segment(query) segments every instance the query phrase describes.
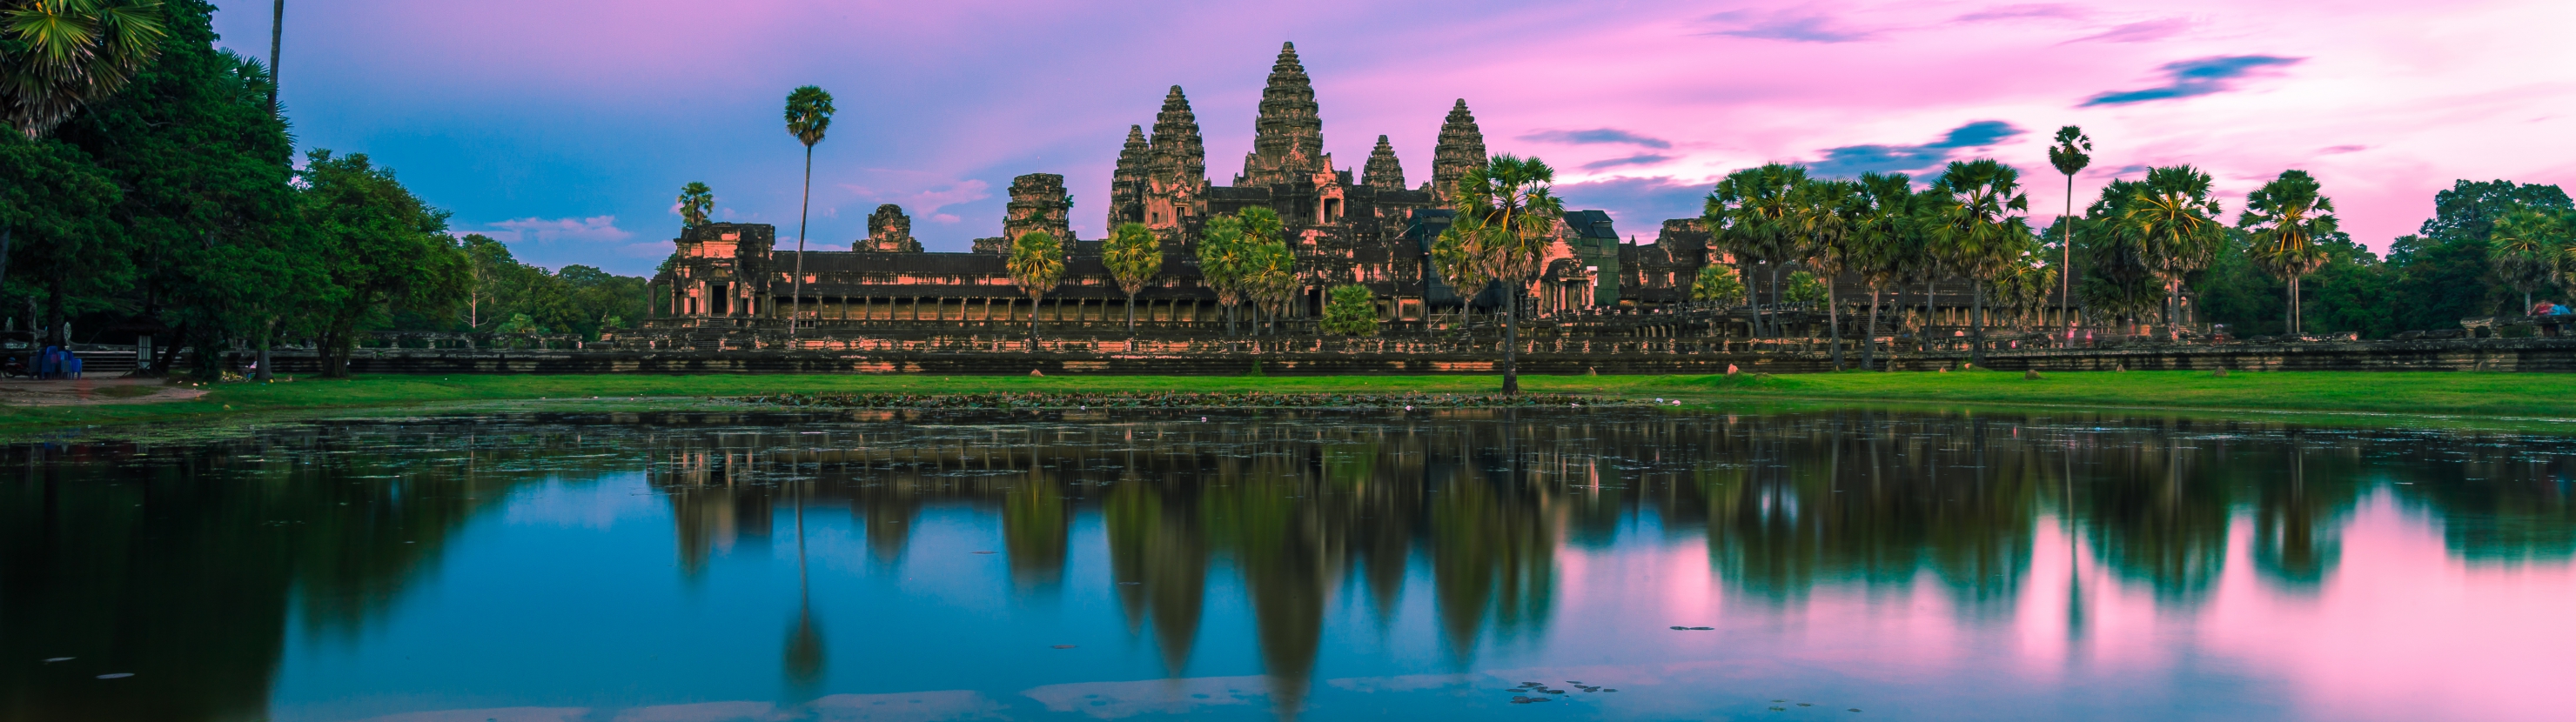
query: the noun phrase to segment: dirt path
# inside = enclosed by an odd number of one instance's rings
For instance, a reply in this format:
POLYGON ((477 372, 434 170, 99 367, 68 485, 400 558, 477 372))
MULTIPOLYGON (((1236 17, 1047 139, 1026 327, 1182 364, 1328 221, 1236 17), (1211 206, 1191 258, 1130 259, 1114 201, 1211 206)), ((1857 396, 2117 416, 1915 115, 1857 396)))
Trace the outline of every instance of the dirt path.
POLYGON ((200 387, 167 384, 163 379, 143 378, 91 378, 75 380, 0 380, 0 405, 19 406, 70 406, 154 403, 196 399, 207 391, 200 387))

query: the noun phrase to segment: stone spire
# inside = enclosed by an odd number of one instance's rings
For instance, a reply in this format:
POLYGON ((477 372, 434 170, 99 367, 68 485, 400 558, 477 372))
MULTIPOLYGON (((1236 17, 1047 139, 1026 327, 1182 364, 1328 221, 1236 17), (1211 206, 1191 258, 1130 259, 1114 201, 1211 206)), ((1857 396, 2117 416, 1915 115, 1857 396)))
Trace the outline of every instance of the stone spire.
POLYGON ((923 252, 921 244, 911 234, 911 220, 897 204, 882 204, 868 218, 869 238, 854 245, 854 250, 864 250, 884 252, 923 252))
POLYGON ((1281 183, 1311 183, 1312 176, 1330 169, 1331 159, 1322 149, 1320 115, 1309 78, 1302 66, 1292 43, 1285 43, 1268 78, 1256 123, 1255 149, 1246 157, 1244 173, 1235 179, 1236 186, 1257 186, 1281 183))
POLYGON ((1386 135, 1379 135, 1377 143, 1363 169, 1362 185, 1393 190, 1404 190, 1405 183, 1401 165, 1386 135))
POLYGON ((1034 173, 1015 177, 1010 189, 1004 222, 1005 244, 1033 231, 1044 231, 1058 240, 1071 256, 1075 240, 1067 221, 1068 199, 1061 174, 1034 173))
POLYGON ((1149 144, 1140 126, 1132 125, 1118 158, 1113 175, 1110 203, 1107 213, 1107 229, 1112 232, 1118 225, 1128 222, 1141 222, 1143 218, 1143 197, 1146 187, 1150 156, 1149 144))
POLYGON ((1148 151, 1140 220, 1157 229, 1181 227, 1186 219, 1204 215, 1205 192, 1208 185, 1204 145, 1194 114, 1181 86, 1171 87, 1157 116, 1148 151))
POLYGON ((1455 182, 1469 170, 1486 163, 1487 155, 1478 125, 1463 99, 1458 99, 1446 118, 1438 137, 1433 164, 1433 180, 1428 189, 1444 204, 1450 200, 1455 182))

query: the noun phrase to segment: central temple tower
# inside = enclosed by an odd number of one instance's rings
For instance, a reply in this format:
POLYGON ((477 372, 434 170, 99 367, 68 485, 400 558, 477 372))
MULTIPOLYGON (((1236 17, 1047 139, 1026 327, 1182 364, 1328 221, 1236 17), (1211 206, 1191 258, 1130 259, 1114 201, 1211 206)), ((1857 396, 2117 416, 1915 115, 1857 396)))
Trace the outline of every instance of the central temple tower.
POLYGON ((1317 174, 1332 172, 1331 157, 1322 150, 1320 111, 1309 79, 1291 42, 1284 44, 1268 77, 1256 124, 1254 150, 1247 154, 1243 173, 1234 179, 1234 186, 1263 186, 1277 184, 1313 184, 1317 174))

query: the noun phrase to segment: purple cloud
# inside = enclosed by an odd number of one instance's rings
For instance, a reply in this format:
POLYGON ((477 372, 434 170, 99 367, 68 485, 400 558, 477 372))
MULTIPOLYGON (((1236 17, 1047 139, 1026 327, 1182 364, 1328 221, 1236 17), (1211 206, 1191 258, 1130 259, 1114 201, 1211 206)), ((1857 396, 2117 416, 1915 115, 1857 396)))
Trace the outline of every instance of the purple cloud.
POLYGON ((1918 145, 1853 145, 1826 149, 1824 159, 1809 164, 1810 172, 1823 177, 1853 177, 1868 172, 1908 172, 1935 169, 1957 157, 1963 150, 1991 146, 2026 132, 2004 121, 1985 120, 1967 123, 1945 133, 1941 139, 1918 145))
POLYGON ((2187 18, 2168 18, 2117 25, 2100 33, 2071 40, 2066 43, 2097 42, 2128 43, 2155 41, 2175 35, 2190 29, 2195 24, 2187 18))
POLYGON ((1547 143, 1578 144, 1629 144, 1658 149, 1669 149, 1673 145, 1668 141, 1623 130, 1607 128, 1588 130, 1552 130, 1533 132, 1518 137, 1523 140, 1547 143))
POLYGON ((2288 66, 2301 62, 2303 58, 2257 55, 2219 56, 2172 62, 2159 67, 2168 77, 2167 85, 2137 90, 2104 92, 2087 99, 2081 106, 2116 105, 2193 97, 2221 92, 2231 89, 2229 81, 2246 76, 2264 68, 2288 66))
POLYGON ((1965 22, 1973 22, 2033 18, 2075 18, 2085 16, 2085 10, 2075 6, 2059 4, 2016 4, 1998 6, 1958 16, 1955 20, 1965 22))
POLYGON ((1623 177, 1577 183, 1559 184, 1553 190, 1569 209, 1598 209, 1607 211, 1619 225, 1618 230, 1624 236, 1637 235, 1643 243, 1652 241, 1663 219, 1696 218, 1701 215, 1703 197, 1709 193, 1711 184, 1690 182, 1668 177, 1623 177))
POLYGON ((1870 39, 1871 32, 1837 27, 1833 19, 1817 14, 1798 15, 1787 12, 1772 13, 1758 18, 1746 11, 1729 11, 1708 16, 1703 20, 1726 27, 1705 34, 1711 35, 1797 42, 1841 43, 1870 39))
POLYGON ((1580 167, 1585 170, 1597 170, 1630 165, 1650 165, 1672 160, 1672 156, 1657 154, 1640 154, 1632 156, 1602 160, 1584 164, 1580 167))

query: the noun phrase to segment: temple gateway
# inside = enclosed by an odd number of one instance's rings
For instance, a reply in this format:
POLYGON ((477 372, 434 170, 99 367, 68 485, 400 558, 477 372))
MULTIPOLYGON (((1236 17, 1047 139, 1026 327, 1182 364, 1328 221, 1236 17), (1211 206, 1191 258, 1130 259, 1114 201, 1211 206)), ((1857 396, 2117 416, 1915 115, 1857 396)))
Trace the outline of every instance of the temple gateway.
MULTIPOLYGON (((1170 88, 1150 126, 1132 125, 1114 168, 1104 229, 1138 221, 1164 235, 1166 255, 1160 275, 1136 298, 1139 335, 1168 343, 1217 338, 1226 329, 1216 293, 1201 283, 1193 248, 1208 217, 1266 206, 1281 217, 1304 293, 1286 314, 1292 330, 1320 315, 1328 289, 1355 282, 1373 292, 1384 327, 1394 332, 1446 329, 1467 316, 1459 310, 1495 308, 1506 297, 1496 286, 1465 295, 1441 282, 1428 260, 1430 245, 1449 222, 1448 188, 1487 155, 1476 120, 1461 98, 1443 120, 1426 182, 1410 186, 1396 152, 1383 134, 1356 175, 1324 152, 1320 106, 1293 44, 1284 44, 1271 70, 1257 116, 1254 146, 1229 186, 1211 184, 1197 119, 1181 87, 1170 88)), ((1033 316, 1043 331, 1125 330, 1125 298, 1100 258, 1101 242, 1076 237, 1062 175, 1031 172, 1012 181, 1002 237, 976 239, 971 252, 924 252, 899 206, 882 205, 870 216, 868 237, 851 242, 852 250, 806 252, 800 303, 792 253, 774 249, 775 230, 764 224, 709 223, 685 229, 665 270, 654 277, 655 312, 637 341, 655 348, 758 348, 867 349, 924 337, 991 336, 1022 333, 1033 316), (1044 230, 1067 245, 1064 281, 1036 304, 1008 278, 1004 253, 1010 238, 1044 230), (791 339, 786 332, 791 313, 800 327, 791 339)), ((1697 218, 1665 221, 1653 243, 1622 242, 1606 212, 1574 209, 1564 215, 1542 275, 1527 290, 1540 314, 1597 309, 1647 309, 1684 300, 1698 268, 1710 261, 1706 234, 1697 218)))

